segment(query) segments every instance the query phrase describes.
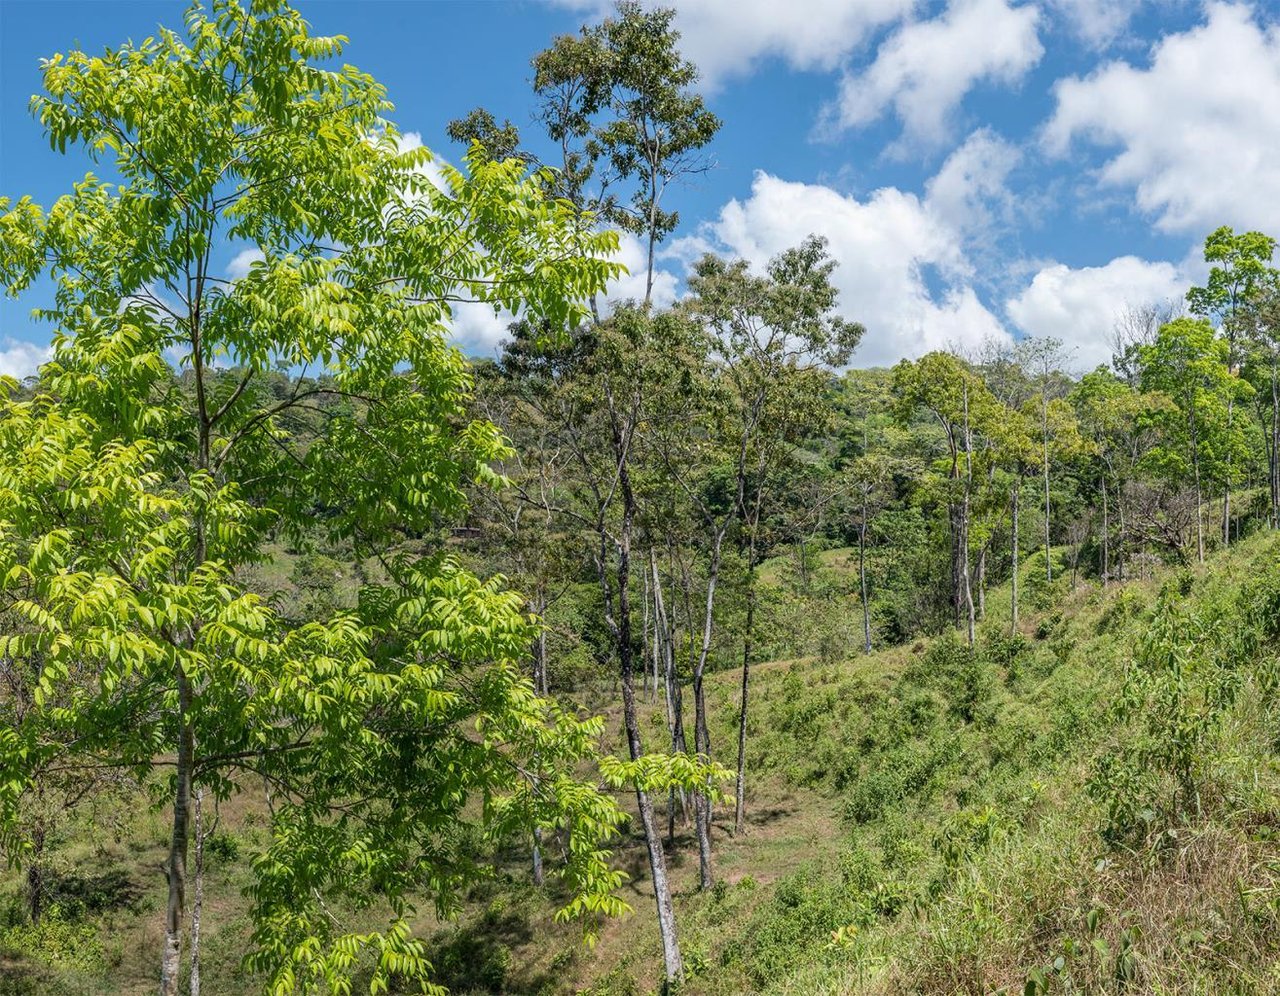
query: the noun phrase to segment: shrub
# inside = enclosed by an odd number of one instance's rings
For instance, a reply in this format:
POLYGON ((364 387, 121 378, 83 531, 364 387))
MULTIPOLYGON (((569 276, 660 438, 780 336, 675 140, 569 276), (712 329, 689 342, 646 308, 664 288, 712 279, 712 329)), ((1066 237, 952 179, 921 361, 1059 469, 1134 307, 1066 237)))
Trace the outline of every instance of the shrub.
POLYGON ((62 907, 55 903, 49 906, 38 924, 28 924, 9 927, 0 933, 0 952, 9 957, 29 958, 56 969, 92 973, 103 969, 104 949, 98 932, 93 924, 71 919, 62 907))
POLYGON ((1161 599, 1153 622, 1127 669, 1124 685, 1113 709, 1113 718, 1127 727, 1118 748, 1098 760, 1087 786, 1090 794, 1107 808, 1103 837, 1116 844, 1142 838, 1162 823, 1200 813, 1207 769, 1224 715, 1232 702, 1240 675, 1230 666, 1235 655, 1232 641, 1219 632, 1221 619, 1210 625, 1201 617, 1182 612, 1168 592, 1161 599))

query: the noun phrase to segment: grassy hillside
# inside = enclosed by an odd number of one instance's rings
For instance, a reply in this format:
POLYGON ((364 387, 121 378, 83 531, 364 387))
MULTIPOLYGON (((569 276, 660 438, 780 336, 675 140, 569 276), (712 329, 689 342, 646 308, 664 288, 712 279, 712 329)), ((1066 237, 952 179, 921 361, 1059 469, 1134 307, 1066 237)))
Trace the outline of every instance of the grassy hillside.
MULTIPOLYGON (((1215 558, 1208 566, 1109 588, 1027 579, 1029 605, 1017 636, 1008 635, 1007 590, 991 591, 975 652, 948 635, 864 656, 766 663, 754 669, 749 745, 748 831, 733 838, 731 805, 716 812, 716 889, 700 895, 692 833, 677 821, 673 873, 691 993, 1266 993, 1280 991, 1280 671, 1280 542, 1260 535, 1215 558)), ((164 828, 140 798, 121 798, 107 811, 83 814, 61 828, 61 909, 37 932, 19 924, 16 873, 0 882, 9 910, 0 929, 0 993, 149 993, 157 952, 164 828)), ((582 948, 573 929, 552 922, 554 898, 528 886, 521 853, 507 855, 506 871, 455 924, 422 917, 442 979, 462 993, 651 993, 659 982, 658 945, 639 840, 629 837, 618 850, 633 913, 608 925, 595 950, 582 948)), ((245 859, 263 832, 264 812, 251 790, 224 810, 208 853, 205 989, 218 994, 254 991, 236 963, 246 936, 245 859)), ((713 748, 727 761, 734 750, 738 675, 724 671, 709 682, 713 748)), ((654 748, 666 737, 661 705, 654 703, 644 721, 654 748)), ((615 698, 605 687, 583 696, 587 707, 607 708, 615 698)))

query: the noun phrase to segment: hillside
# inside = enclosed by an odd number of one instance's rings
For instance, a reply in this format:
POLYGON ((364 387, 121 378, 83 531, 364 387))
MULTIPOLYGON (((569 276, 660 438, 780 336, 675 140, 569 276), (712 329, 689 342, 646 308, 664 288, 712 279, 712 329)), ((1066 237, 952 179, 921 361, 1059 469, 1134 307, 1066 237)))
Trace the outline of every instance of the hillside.
MULTIPOLYGON (((835 662, 783 662, 757 667, 751 726, 750 832, 736 841, 718 820, 719 883, 709 895, 696 895, 696 862, 679 872, 683 934, 698 967, 689 993, 1092 992, 1128 987, 1141 992, 1275 992, 1280 986, 1280 759, 1277 755, 1276 622, 1280 543, 1265 535, 1217 557, 1202 571, 1165 571, 1149 582, 1047 591, 1014 640, 1007 637, 1007 590, 991 591, 975 655, 950 636, 835 662), (1196 795, 1179 798, 1183 770, 1196 795)), ((647 992, 654 987, 656 938, 636 922, 614 930, 587 963, 601 993, 647 992)), ((720 674, 712 692, 715 716, 732 718, 737 676, 720 674)), ((712 743, 732 744, 731 722, 715 730, 712 743)))
MULTIPOLYGON (((1052 588, 1013 638, 1007 636, 1006 591, 992 590, 975 654, 950 635, 874 653, 756 665, 749 728, 748 832, 733 838, 731 803, 716 818, 717 886, 700 895, 691 830, 678 822, 672 881, 690 970, 687 993, 928 993, 1133 991, 1267 993, 1280 986, 1280 764, 1277 752, 1276 622, 1280 617, 1280 539, 1263 534, 1217 556, 1200 572, 1167 570, 1149 582, 1052 588)), ((0 934, 5 993, 149 993, 162 887, 152 871, 163 858, 164 826, 136 797, 67 826, 56 915, 39 930, 13 925, 0 934)), ((621 840, 616 860, 631 876, 622 893, 636 911, 609 924, 593 951, 578 944, 574 928, 551 922, 552 905, 529 884, 518 855, 508 855, 508 880, 474 890, 468 910, 455 925, 418 924, 434 937, 432 961, 456 993, 654 992, 660 971, 641 840, 621 840)), ((236 965, 246 932, 244 860, 262 838, 265 813, 251 789, 225 808, 207 851, 205 985, 211 993, 250 993, 254 984, 236 965)), ((736 672, 719 672, 710 681, 713 747, 727 754, 735 740, 736 672)), ((667 729, 660 709, 649 705, 643 725, 658 742, 667 729)), ((13 904, 18 883, 12 876, 0 885, 13 904)), ((584 699, 609 700, 605 687, 584 699)))

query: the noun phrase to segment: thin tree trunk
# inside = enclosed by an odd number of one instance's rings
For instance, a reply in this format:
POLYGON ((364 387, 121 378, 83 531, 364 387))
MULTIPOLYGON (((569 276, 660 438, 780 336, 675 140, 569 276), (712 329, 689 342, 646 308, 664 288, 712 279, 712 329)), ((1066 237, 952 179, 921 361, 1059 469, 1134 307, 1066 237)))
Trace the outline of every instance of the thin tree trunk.
POLYGON ((532 649, 533 663, 533 675, 535 690, 541 695, 548 695, 548 686, 545 617, 547 606, 547 599, 544 582, 539 581, 534 605, 535 613, 538 617, 538 629, 533 641, 532 649))
MULTIPOLYGON (((701 644, 693 675, 695 719, 695 752, 705 760, 710 760, 711 750, 705 698, 704 677, 713 631, 713 615, 715 594, 718 582, 721 551, 725 530, 721 528, 716 531, 709 560, 706 596, 701 644)), ((701 890, 709 890, 714 884, 711 856, 710 825, 711 817, 710 792, 697 792, 694 799, 695 817, 699 848, 700 886, 701 890)))
POLYGON ((1019 467, 1018 475, 1011 491, 1011 550, 1011 635, 1016 635, 1018 626, 1018 583, 1019 561, 1019 497, 1021 481, 1021 471, 1019 467))
POLYGON ((986 566, 990 542, 983 544, 980 550, 977 565, 977 600, 976 615, 978 620, 985 619, 986 570, 986 566))
POLYGON ((751 656, 753 651, 753 636, 755 603, 754 560, 749 558, 747 589, 740 699, 740 712, 738 728, 737 763, 735 789, 735 804, 734 835, 741 835, 745 826, 745 753, 748 707, 749 680, 751 656))
POLYGON ((203 799, 203 789, 196 789, 193 794, 194 841, 195 845, 194 866, 194 895, 190 929, 191 939, 189 990, 190 996, 201 996, 201 933, 204 886, 203 876, 204 866, 203 860, 205 836, 202 805, 203 799))
POLYGON ((867 504, 864 499, 862 506, 862 518, 859 530, 859 579, 864 635, 864 653, 868 655, 872 653, 872 638, 869 609, 868 588, 865 561, 865 543, 867 523, 867 504))
POLYGON ((1118 478, 1116 492, 1118 528, 1116 558, 1117 568, 1117 579, 1122 584, 1125 580, 1125 570, 1128 538, 1126 529, 1124 496, 1123 489, 1123 481, 1118 478))
POLYGON ((648 664, 650 651, 650 589, 648 571, 642 571, 642 630, 641 655, 642 691, 647 696, 649 692, 649 677, 650 673, 648 664))
MULTIPOLYGON (((664 670, 664 687, 668 724, 671 736, 672 752, 683 753, 686 749, 683 719, 682 692, 675 669, 675 621, 667 613, 655 557, 651 550, 651 567, 654 581, 655 613, 662 631, 662 647, 664 670)), ((683 788, 678 790, 674 787, 669 791, 668 810, 668 839, 674 845, 676 801, 679 800, 682 823, 688 825, 688 806, 683 788)))
MULTIPOLYGON (((1231 477, 1233 466, 1232 453, 1228 450, 1226 461, 1226 469, 1224 487, 1222 526, 1223 544, 1224 548, 1229 547, 1230 543, 1231 507, 1231 477)), ((1227 416, 1227 430, 1230 434, 1233 425, 1234 397, 1228 395, 1227 416)), ((1234 335, 1230 340, 1231 353, 1234 354, 1234 335)))
MULTIPOLYGON (((624 505, 623 524, 620 532, 617 571, 618 598, 617 639, 620 664, 625 726, 631 759, 636 761, 643 755, 635 697, 633 653, 631 643, 631 618, 629 597, 631 524, 634 516, 634 501, 625 465, 618 475, 624 505)), ((683 977, 683 963, 676 933, 675 917, 660 835, 655 821, 652 803, 648 794, 638 783, 635 790, 641 825, 647 848, 658 916, 660 936, 663 949, 666 989, 677 987, 683 977)))
POLYGON ((542 841, 542 827, 535 827, 533 831, 532 860, 532 872, 533 882, 535 886, 541 887, 544 882, 543 860, 541 847, 542 841))
POLYGON ((1102 501, 1103 525, 1102 574, 1103 587, 1106 587, 1109 581, 1110 568, 1109 563, 1109 516, 1106 477, 1105 470, 1100 476, 1102 501))
MULTIPOLYGON (((26 889, 29 915, 33 926, 39 926, 43 915, 45 890, 44 872, 46 832, 44 817, 40 816, 35 822, 31 832, 31 841, 32 849, 26 872, 26 889)), ((44 793, 38 786, 37 793, 41 797, 44 793)))
POLYGON ((1275 357, 1273 357, 1271 371, 1271 394, 1272 398, 1270 435, 1271 439, 1269 470, 1273 528, 1280 529, 1280 371, 1275 357))
MULTIPOLYGON (((629 433, 635 427, 619 416, 612 390, 606 384, 606 395, 612 427, 612 441, 617 470, 617 486, 623 508, 616 540, 617 615, 609 619, 609 627, 619 658, 624 724, 630 757, 634 762, 643 756, 635 694, 630 595, 632 534, 637 508, 628 465, 629 433)), ((684 972, 664 854, 651 800, 647 792, 638 781, 635 787, 637 808, 648 855, 664 961, 664 992, 670 992, 682 984, 684 972)), ((607 615, 614 603, 606 565, 607 537, 602 520, 599 531, 601 547, 597 568, 607 615)))
POLYGON ((967 612, 967 635, 969 647, 975 644, 975 609, 971 585, 969 559, 969 526, 972 480, 972 461, 971 457, 972 439, 968 407, 968 387, 966 382, 963 391, 966 473, 964 487, 962 521, 962 566, 964 595, 967 612))
POLYGON ((1193 411, 1191 418, 1191 435, 1194 478, 1196 498, 1196 525, 1198 562, 1203 564, 1205 559, 1205 553, 1203 529, 1203 500, 1198 452, 1198 441, 1193 411))
POLYGON ((1047 395, 1045 395, 1042 406, 1043 416, 1043 476, 1045 553, 1047 581, 1052 584, 1051 523, 1049 447, 1047 407, 1047 395))
MULTIPOLYGON (((738 835, 745 831, 745 751, 748 716, 750 665, 754 647, 754 616, 756 600, 756 547, 760 517, 764 493, 764 464, 762 460, 753 498, 753 507, 749 515, 742 507, 743 516, 748 526, 746 597, 747 598, 741 683, 737 765, 735 785, 735 807, 734 834, 738 835)), ((738 502, 742 506, 745 486, 745 475, 740 461, 738 479, 738 502)))
POLYGON ((194 759, 194 732, 192 720, 192 706, 193 692, 190 680, 180 664, 176 676, 179 699, 179 741, 176 760, 174 808, 169 853, 165 868, 168 885, 165 938, 162 953, 160 996, 178 996, 187 868, 192 778, 194 759))

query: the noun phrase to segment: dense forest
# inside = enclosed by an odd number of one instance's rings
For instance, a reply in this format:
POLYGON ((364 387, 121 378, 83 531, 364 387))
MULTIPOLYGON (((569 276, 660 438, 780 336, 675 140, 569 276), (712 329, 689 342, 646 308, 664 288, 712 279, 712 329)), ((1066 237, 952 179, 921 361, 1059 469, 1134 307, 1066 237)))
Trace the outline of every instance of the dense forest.
POLYGON ((1112 363, 1081 374, 1063 342, 1034 337, 857 368, 862 326, 842 318, 827 243, 814 235, 759 267, 711 252, 692 262, 674 305, 654 304, 655 256, 680 224, 666 193, 709 168, 717 129, 667 11, 629 2, 535 56, 526 108, 449 108, 454 164, 400 138, 386 91, 282 0, 219 0, 172 32, 95 55, 72 50, 48 60, 32 113, 55 149, 86 154, 99 169, 51 206, 0 197, 0 279, 14 296, 51 277, 53 358, 28 380, 4 379, 0 415, 0 994, 177 993, 1268 993, 1280 990, 1280 289, 1273 237, 1221 227, 1203 241, 1207 280, 1180 299, 1116 314, 1112 363), (449 339, 456 309, 480 303, 510 322, 497 356, 465 357, 449 339), (643 294, 612 297, 620 230, 645 248, 643 294), (255 246, 259 258, 234 279, 210 267, 211 250, 230 241, 255 246), (503 114, 539 122, 526 136, 503 114))

